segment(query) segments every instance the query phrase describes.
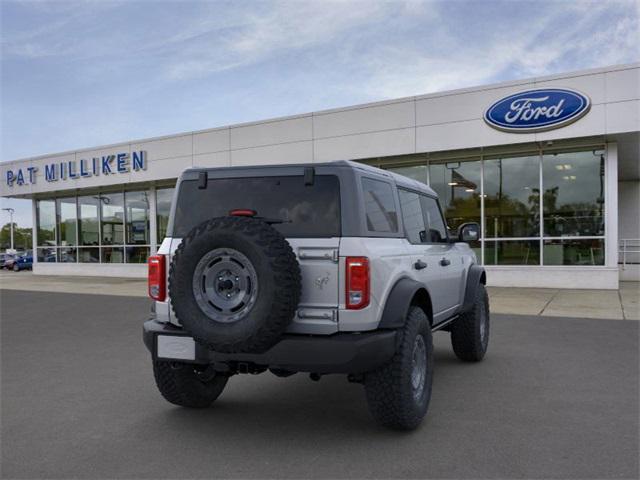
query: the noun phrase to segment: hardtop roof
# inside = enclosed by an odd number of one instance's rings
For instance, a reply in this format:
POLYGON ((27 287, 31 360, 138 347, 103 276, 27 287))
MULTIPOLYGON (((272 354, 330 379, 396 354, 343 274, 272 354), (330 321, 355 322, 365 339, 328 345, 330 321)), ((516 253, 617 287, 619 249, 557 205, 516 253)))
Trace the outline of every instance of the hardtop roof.
POLYGON ((432 196, 437 196, 436 192, 431 188, 425 184, 416 180, 388 170, 384 170, 373 166, 350 160, 338 160, 338 161, 314 163, 304 163, 265 165, 232 166, 224 167, 201 167, 195 166, 187 168, 184 172, 222 171, 226 172, 235 171, 248 173, 253 170, 276 170, 283 169, 312 167, 316 168, 320 167, 337 168, 351 168, 370 173, 374 175, 386 177, 394 181, 398 186, 420 191, 432 196))

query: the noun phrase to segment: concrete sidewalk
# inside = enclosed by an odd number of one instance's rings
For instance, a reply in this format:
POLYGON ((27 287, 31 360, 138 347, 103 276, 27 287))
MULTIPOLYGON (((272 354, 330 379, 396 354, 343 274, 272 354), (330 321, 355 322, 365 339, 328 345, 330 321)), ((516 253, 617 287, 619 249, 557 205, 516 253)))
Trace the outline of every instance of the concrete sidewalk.
MULTIPOLYGON (((528 315, 536 315, 554 317, 595 318, 621 320, 640 320, 640 282, 622 282, 619 290, 588 290, 488 287, 492 312, 505 314, 528 315)), ((140 297, 147 297, 147 286, 145 279, 88 277, 51 276, 33 275, 30 271, 16 272, 0 271, 0 289, 14 290, 88 294, 114 295, 140 297)))

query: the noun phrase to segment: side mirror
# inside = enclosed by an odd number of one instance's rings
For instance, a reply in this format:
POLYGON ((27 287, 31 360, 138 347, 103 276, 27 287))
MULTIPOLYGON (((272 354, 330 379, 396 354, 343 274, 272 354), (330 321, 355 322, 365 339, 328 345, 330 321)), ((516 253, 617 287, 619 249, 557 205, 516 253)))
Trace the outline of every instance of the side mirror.
POLYGON ((460 225, 458 229, 458 241, 467 243, 476 241, 480 239, 480 225, 476 223, 465 223, 460 225))

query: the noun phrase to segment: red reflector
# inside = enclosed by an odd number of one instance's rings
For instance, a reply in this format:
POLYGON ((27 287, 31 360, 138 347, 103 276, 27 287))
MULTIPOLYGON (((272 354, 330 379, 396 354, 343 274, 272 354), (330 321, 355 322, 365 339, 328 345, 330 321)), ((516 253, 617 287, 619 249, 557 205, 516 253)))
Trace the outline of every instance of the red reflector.
POLYGON ((255 210, 247 209, 234 209, 229 212, 229 216, 238 216, 253 217, 257 215, 257 213, 255 210))
POLYGON ((370 277, 369 262, 367 257, 346 257, 346 280, 345 303, 347 309, 361 309, 369 305, 370 297, 370 277))
POLYGON ((165 264, 166 260, 164 255, 157 255, 153 256, 150 256, 148 260, 148 293, 151 298, 158 301, 164 301, 166 297, 166 283, 165 264))

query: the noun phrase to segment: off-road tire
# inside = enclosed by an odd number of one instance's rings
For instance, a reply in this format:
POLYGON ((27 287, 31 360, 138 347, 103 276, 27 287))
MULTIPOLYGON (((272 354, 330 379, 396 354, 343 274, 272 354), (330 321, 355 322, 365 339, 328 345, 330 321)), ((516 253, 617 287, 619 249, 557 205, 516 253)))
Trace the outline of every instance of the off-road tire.
POLYGON ((369 409, 375 420, 384 426, 399 430, 408 430, 415 429, 421 422, 427 412, 431 396, 433 373, 433 350, 431 329, 427 316, 420 307, 411 306, 404 327, 398 331, 399 339, 399 346, 392 360, 386 365, 375 371, 365 375, 365 390, 369 409), (418 335, 422 336, 426 350, 426 371, 422 393, 419 398, 415 398, 412 386, 412 370, 414 345, 418 335))
POLYGON ((473 307, 470 311, 463 314, 457 319, 453 323, 451 327, 451 341, 454 353, 461 360, 471 362, 476 362, 481 361, 484 357, 488 347, 490 328, 490 321, 489 298, 484 284, 479 284, 477 289, 473 307), (482 325, 484 321, 484 332, 482 325))
POLYGON ((156 384, 161 394, 168 402, 180 406, 192 408, 208 408, 219 397, 226 385, 229 377, 217 375, 210 379, 202 379, 196 371, 197 367, 192 364, 161 361, 155 361, 153 367, 156 384))
POLYGON ((257 219, 245 217, 219 217, 202 223, 191 230, 176 250, 169 272, 169 289, 172 308, 184 329, 192 335, 197 342, 215 351, 227 353, 247 352, 260 353, 277 343, 295 315, 301 293, 301 277, 299 265, 291 247, 282 234, 266 223, 257 219), (216 321, 206 315, 198 305, 193 292, 193 276, 197 265, 204 255, 218 248, 232 248, 246 256, 256 271, 258 282, 257 297, 248 315, 229 323, 216 321))

